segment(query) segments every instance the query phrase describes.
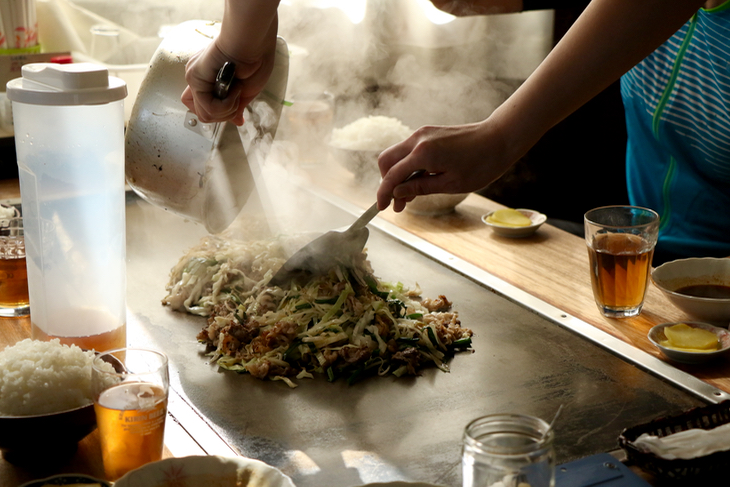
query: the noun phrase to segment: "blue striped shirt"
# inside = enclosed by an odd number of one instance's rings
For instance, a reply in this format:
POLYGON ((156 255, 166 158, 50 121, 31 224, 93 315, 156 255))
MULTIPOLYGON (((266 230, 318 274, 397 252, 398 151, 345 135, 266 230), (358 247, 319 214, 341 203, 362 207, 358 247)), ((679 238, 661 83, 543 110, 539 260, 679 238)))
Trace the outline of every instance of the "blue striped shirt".
POLYGON ((664 44, 621 78, 621 91, 626 112, 628 139, 626 160, 628 192, 632 204, 653 208, 662 216, 657 250, 672 258, 699 256, 730 256, 730 1, 716 8, 709 10, 702 9, 664 44))

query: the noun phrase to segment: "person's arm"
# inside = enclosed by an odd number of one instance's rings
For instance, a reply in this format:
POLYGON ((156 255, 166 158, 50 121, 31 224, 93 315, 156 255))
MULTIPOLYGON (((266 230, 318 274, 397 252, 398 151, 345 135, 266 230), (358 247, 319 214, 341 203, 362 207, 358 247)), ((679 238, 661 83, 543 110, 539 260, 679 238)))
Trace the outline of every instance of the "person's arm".
POLYGON ((430 0, 434 6, 443 11, 459 17, 478 15, 488 15, 520 12, 533 10, 556 9, 578 7, 584 8, 591 0, 430 0))
POLYGON ((409 138, 383 152, 378 160, 383 180, 378 190, 378 206, 383 210, 395 197, 394 210, 401 211, 407 201, 418 195, 441 192, 450 193, 469 192, 481 189, 499 177, 522 156, 551 128, 629 70, 674 33, 703 5, 704 0, 593 0, 572 27, 525 83, 484 121, 473 124, 449 127, 422 127, 409 138), (430 175, 402 183, 415 170, 426 170, 430 175))
POLYGON ((229 120, 238 125, 243 124, 243 110, 260 92, 266 84, 273 69, 275 54, 278 23, 277 10, 280 0, 226 0, 220 35, 207 48, 191 57, 186 67, 186 80, 188 85, 181 97, 182 102, 204 122, 212 122, 229 120), (229 60, 236 65, 235 80, 225 100, 218 100, 213 97, 213 88, 216 75, 223 64, 229 60))
POLYGON ((486 15, 521 12, 523 9, 523 0, 431 0, 431 3, 438 9, 458 17, 478 15, 486 15))

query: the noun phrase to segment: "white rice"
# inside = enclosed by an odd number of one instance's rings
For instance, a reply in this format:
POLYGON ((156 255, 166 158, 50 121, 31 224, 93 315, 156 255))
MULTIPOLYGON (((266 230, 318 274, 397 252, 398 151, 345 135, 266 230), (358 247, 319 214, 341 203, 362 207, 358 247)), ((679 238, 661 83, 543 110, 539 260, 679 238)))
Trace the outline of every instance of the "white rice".
POLYGON ((354 150, 381 151, 409 137, 414 132, 399 120, 395 118, 384 116, 368 116, 357 120, 342 128, 333 130, 330 142, 332 146, 345 149, 354 150))
POLYGON ((18 416, 35 415, 63 411, 83 406, 92 403, 91 374, 91 366, 94 355, 94 351, 84 351, 76 345, 62 345, 58 339, 43 341, 26 339, 0 352, 0 416, 18 416))

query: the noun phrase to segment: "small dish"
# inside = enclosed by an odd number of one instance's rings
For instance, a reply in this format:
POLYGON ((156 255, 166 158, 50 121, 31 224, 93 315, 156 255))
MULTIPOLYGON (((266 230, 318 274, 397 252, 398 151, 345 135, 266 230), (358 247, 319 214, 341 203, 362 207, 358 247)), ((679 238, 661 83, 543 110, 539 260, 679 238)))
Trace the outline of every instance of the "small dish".
POLYGON ((660 345, 660 342, 667 338, 664 333, 664 328, 678 324, 679 323, 667 323, 656 325, 649 331, 648 336, 649 340, 668 358, 677 362, 688 364, 698 364, 710 361, 727 353, 730 348, 730 332, 726 329, 704 323, 684 321, 684 323, 694 328, 701 328, 712 332, 716 334, 720 343, 720 349, 709 352, 694 352, 681 350, 667 347, 660 345))
POLYGON ((20 486, 21 487, 36 487, 59 486, 67 486, 71 485, 78 486, 84 486, 88 485, 90 487, 94 486, 111 487, 113 483, 86 475, 80 474, 59 474, 43 479, 31 481, 20 486))
POLYGON ((537 230, 547 219, 546 215, 533 210, 520 208, 516 210, 518 211, 527 217, 532 221, 532 224, 528 226, 518 227, 510 227, 496 224, 488 221, 488 217, 494 213, 494 210, 482 216, 482 221, 487 225, 493 229, 493 231, 499 235, 512 238, 520 238, 527 237, 535 233, 537 230))

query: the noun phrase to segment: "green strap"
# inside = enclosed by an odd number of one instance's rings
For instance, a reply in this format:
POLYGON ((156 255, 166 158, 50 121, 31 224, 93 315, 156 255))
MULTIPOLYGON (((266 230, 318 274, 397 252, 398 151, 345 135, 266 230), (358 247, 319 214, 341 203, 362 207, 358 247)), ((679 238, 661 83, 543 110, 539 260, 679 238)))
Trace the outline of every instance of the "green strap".
POLYGON ((690 43, 694 32, 697 21, 697 14, 695 13, 691 20, 688 31, 678 52, 668 83, 656 108, 653 117, 653 130, 654 134, 658 139, 660 119, 675 85, 682 62, 683 58, 690 43))
POLYGON ((670 188, 676 168, 676 161, 674 157, 670 157, 670 161, 668 169, 665 176, 662 188, 663 212, 660 221, 659 232, 663 231, 668 225, 671 218, 671 207, 670 188))

